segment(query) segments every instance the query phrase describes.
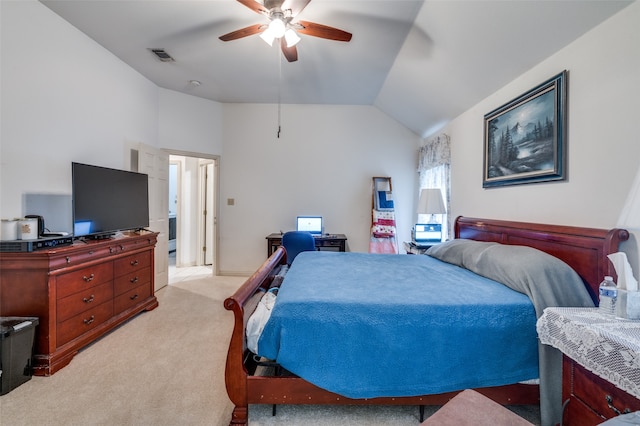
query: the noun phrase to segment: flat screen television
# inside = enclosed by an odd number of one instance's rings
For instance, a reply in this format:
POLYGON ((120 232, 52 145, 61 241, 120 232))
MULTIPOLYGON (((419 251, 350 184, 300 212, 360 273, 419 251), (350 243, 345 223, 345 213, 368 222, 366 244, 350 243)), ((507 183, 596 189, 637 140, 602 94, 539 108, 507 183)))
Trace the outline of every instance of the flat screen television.
POLYGON ((149 226, 148 176, 146 174, 72 162, 72 203, 73 231, 74 237, 105 238, 121 231, 143 229, 149 226))

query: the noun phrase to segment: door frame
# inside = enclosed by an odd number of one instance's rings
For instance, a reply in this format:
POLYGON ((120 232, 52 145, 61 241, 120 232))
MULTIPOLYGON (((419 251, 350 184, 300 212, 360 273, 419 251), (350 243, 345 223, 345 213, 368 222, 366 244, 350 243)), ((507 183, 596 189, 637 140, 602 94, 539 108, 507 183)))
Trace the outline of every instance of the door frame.
MULTIPOLYGON (((219 170, 220 156, 216 155, 169 149, 162 149, 169 155, 189 157, 213 162, 213 184, 211 190, 211 194, 213 201, 213 216, 210 223, 212 224, 212 241, 211 241, 213 253, 213 275, 219 275, 219 242, 218 221, 220 204, 219 201, 219 170)), ((179 250, 180 241, 178 238, 177 244, 179 250)), ((180 202, 178 208, 178 214, 180 214, 180 202)), ((178 235, 180 235, 180 230, 178 227, 178 235)), ((199 191, 199 198, 201 192, 199 191)), ((200 204, 201 200, 197 202, 200 204)), ((198 234, 201 235, 200 231, 198 234)))
POLYGON ((206 265, 210 264, 214 266, 216 263, 213 257, 216 252, 214 245, 213 247, 214 228, 217 217, 215 213, 216 206, 214 190, 212 186, 215 185, 216 180, 215 176, 216 162, 210 159, 199 158, 199 170, 198 174, 199 188, 199 200, 198 200, 200 215, 198 234, 199 242, 198 246, 202 247, 199 264, 206 265), (211 247, 206 243, 210 241, 211 247))

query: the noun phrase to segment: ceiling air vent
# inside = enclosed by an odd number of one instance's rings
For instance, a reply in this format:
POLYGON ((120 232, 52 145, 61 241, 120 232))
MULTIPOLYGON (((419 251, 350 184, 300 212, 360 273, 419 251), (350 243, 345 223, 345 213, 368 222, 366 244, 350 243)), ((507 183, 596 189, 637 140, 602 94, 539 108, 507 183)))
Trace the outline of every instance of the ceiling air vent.
POLYGON ((175 62, 174 58, 169 55, 164 49, 150 49, 158 58, 160 61, 165 62, 175 62))

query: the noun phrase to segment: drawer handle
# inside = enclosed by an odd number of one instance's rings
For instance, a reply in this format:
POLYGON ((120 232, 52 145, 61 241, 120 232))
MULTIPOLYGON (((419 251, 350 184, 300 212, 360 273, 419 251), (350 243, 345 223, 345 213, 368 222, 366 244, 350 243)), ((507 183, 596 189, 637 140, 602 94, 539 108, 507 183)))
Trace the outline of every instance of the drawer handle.
POLYGON ((134 300, 138 298, 139 296, 140 295, 136 294, 132 296, 131 295, 130 300, 134 300))
POLYGON ((631 412, 629 408, 625 408, 623 412, 622 412, 613 405, 613 399, 609 394, 605 396, 607 403, 608 406, 616 415, 627 414, 631 412))
POLYGON ((91 282, 95 277, 95 275, 93 273, 91 274, 87 277, 88 276, 83 276, 83 280, 86 282, 91 282))
POLYGON ((139 279, 137 276, 131 279, 130 280, 131 283, 136 283, 140 280, 139 279))
POLYGON ((125 248, 124 245, 120 244, 122 245, 119 245, 121 251, 124 251, 125 248))
POLYGON ((84 319, 83 322, 87 325, 88 325, 94 322, 95 318, 93 314, 89 319, 84 319))
POLYGON ((140 263, 139 262, 138 260, 133 260, 135 261, 131 261, 130 264, 132 266, 136 266, 140 263))
POLYGON ((71 258, 68 256, 66 256, 66 263, 69 264, 71 263, 71 258))
POLYGON ((83 302, 88 303, 90 303, 94 301, 94 296, 93 294, 89 297, 91 298, 83 298, 83 302))

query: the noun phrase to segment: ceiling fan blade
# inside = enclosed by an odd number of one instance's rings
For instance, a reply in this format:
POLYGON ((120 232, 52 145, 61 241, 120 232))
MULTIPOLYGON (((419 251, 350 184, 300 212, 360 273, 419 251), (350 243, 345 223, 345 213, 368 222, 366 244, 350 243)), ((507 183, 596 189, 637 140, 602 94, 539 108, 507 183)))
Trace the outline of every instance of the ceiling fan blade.
POLYGON ((304 8, 309 4, 311 0, 284 0, 281 7, 283 11, 287 10, 291 10, 291 16, 294 17, 301 13, 304 8))
POLYGON ((260 3, 254 0, 236 0, 240 3, 257 13, 260 14, 268 16, 269 15, 269 11, 260 3))
POLYGON ((220 35, 219 39, 226 42, 227 41, 235 40, 241 38, 253 35, 258 33, 263 30, 264 24, 256 24, 251 26, 240 29, 221 36, 220 35))
POLYGON ((351 40, 352 34, 342 30, 324 25, 306 21, 298 21, 297 23, 303 27, 296 30, 300 33, 308 35, 332 40, 341 41, 347 42, 351 40))
POLYGON ((285 37, 281 38, 281 49, 283 54, 288 61, 289 62, 293 62, 297 61, 298 58, 297 49, 295 46, 288 47, 284 38, 285 37))

